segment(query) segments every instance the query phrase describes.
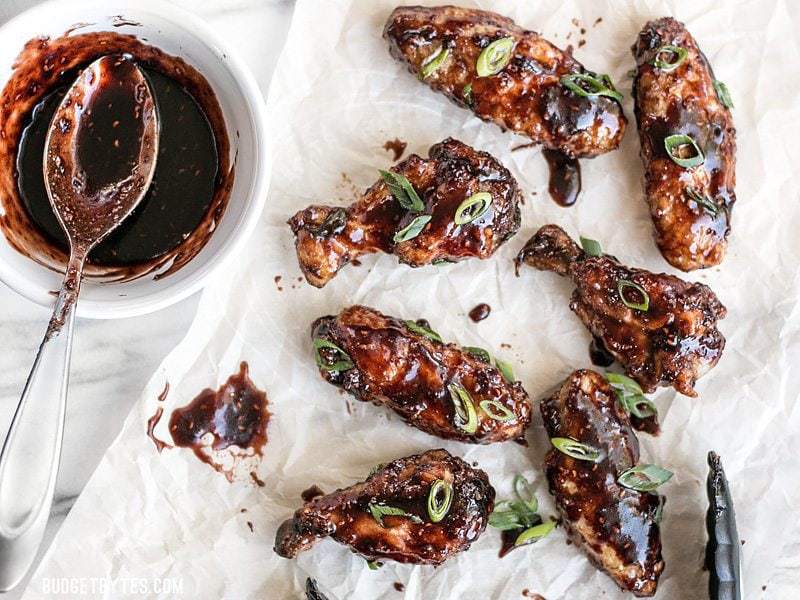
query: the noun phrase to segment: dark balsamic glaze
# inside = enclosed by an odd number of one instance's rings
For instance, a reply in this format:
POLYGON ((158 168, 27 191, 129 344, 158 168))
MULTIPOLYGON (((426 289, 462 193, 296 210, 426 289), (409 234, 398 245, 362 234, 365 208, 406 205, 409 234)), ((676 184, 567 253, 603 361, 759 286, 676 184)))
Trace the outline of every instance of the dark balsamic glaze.
POLYGON ((608 367, 614 363, 615 359, 608 351, 605 347, 601 339, 595 336, 590 343, 589 348, 590 359, 594 365, 601 367, 608 367))
POLYGON ((405 591, 405 586, 403 583, 399 582, 394 582, 393 586, 396 591, 401 592, 405 591))
POLYGON ((485 303, 482 303, 477 305, 469 311, 468 315, 473 322, 479 322, 487 318, 490 314, 491 310, 491 306, 485 303))
MULTIPOLYGON (((156 438, 154 432, 163 415, 163 407, 159 406, 154 414, 147 420, 147 435, 153 442, 158 452, 161 453, 164 448, 170 448, 172 446, 162 440, 156 438)), ((157 397, 158 402, 164 402, 168 395, 170 387, 167 381, 162 391, 157 397)))
POLYGON ((581 190, 581 172, 578 160, 570 157, 561 152, 544 148, 542 153, 546 160, 550 171, 548 190, 554 201, 560 205, 565 207, 573 205, 576 201, 581 190))
POLYGON ((251 448, 257 453, 261 452, 267 441, 267 426, 270 418, 266 393, 256 388, 248 375, 248 364, 242 361, 238 374, 233 375, 217 390, 205 389, 186 406, 175 409, 170 417, 169 429, 176 447, 190 448, 199 459, 221 472, 222 468, 213 461, 207 449, 221 450, 234 446, 243 449, 251 448), (209 434, 214 438, 210 445, 204 444, 202 439, 209 434))
POLYGON ((319 591, 317 584, 315 580, 311 578, 307 578, 306 585, 306 600, 329 600, 324 594, 319 591))
MULTIPOLYGON (((174 80, 152 69, 143 68, 156 101, 160 123, 159 148, 155 172, 150 188, 139 206, 121 225, 91 252, 90 261, 97 265, 120 266, 144 262, 165 254, 183 242, 200 224, 213 198, 217 174, 218 160, 214 136, 207 118, 193 97, 174 80)), ((46 191, 42 166, 45 139, 55 110, 66 92, 67 86, 61 86, 43 98, 33 110, 21 136, 16 164, 20 197, 34 223, 50 240, 63 250, 67 248, 66 238, 53 211, 46 191)), ((128 169, 132 156, 118 156, 126 151, 130 154, 131 144, 120 144, 118 153, 97 150, 109 146, 103 142, 111 136, 124 140, 136 139, 135 122, 124 117, 133 114, 133 107, 123 106, 129 97, 115 100, 114 114, 106 111, 94 118, 92 134, 84 136, 78 146, 79 161, 87 167, 87 181, 97 180, 95 187, 115 178, 128 169)))
POLYGON ((301 493, 301 497, 304 502, 308 502, 312 500, 317 497, 324 495, 324 491, 316 484, 311 486, 302 492, 301 493))
POLYGON ((392 160, 396 162, 401 158, 405 151, 407 147, 407 143, 397 138, 393 140, 387 140, 383 146, 384 150, 392 152, 393 156, 392 160))
POLYGON ((516 546, 515 542, 517 538, 526 528, 519 528, 517 529, 505 530, 501 532, 501 547, 498 554, 498 558, 502 558, 504 557, 513 550, 522 546, 516 546))

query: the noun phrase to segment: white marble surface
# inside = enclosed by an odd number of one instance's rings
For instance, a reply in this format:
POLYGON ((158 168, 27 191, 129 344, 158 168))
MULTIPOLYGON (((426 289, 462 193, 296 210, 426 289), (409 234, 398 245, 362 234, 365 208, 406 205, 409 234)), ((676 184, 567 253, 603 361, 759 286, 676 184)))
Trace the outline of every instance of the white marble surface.
MULTIPOLYGON (((148 380, 163 358, 184 336, 195 314, 198 296, 195 296, 162 311, 146 316, 110 322, 82 320, 77 321, 62 461, 51 518, 40 554, 44 551, 105 451, 118 433, 126 416, 148 380)), ((190 10, 208 21, 233 47, 241 52, 265 94, 289 25, 293 6, 292 1, 248 0, 175 0, 175 4, 190 10), (261 48, 268 39, 269 51, 255 56, 248 55, 251 40, 259 38, 261 48)), ((0 436, 5 434, 48 318, 49 310, 33 305, 0 283, 0 338, 3 350, 0 354, 0 436)), ((35 4, 39 0, 3 0, 0 4, 0 24, 35 4)), ((21 596, 24 584, 2 597, 11 600, 21 596)))

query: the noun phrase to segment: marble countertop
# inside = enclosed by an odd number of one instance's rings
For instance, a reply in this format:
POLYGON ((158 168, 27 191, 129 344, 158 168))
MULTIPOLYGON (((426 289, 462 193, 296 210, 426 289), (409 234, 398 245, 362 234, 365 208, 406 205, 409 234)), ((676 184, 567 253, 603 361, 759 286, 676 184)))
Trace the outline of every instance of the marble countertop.
MULTIPOLYGON (((76 326, 62 460, 51 517, 40 554, 45 550, 108 446, 118 434, 125 418, 147 382, 162 360, 184 336, 196 313, 198 295, 151 315, 115 321, 78 320, 76 326)), ((250 0, 175 0, 175 4, 190 10, 210 23, 247 61, 265 95, 290 22, 293 6, 292 1, 250 0), (255 35, 260 38, 260 48, 268 40, 268 53, 251 56, 247 51, 255 35)), ((4 437, 51 311, 33 304, 0 283, 0 337, 3 341, 3 351, 0 355, 0 430, 4 437)), ((0 5, 0 24, 36 4, 40 0, 4 0, 0 5)), ((4 600, 20 598, 24 583, 14 591, 2 596, 4 600)))

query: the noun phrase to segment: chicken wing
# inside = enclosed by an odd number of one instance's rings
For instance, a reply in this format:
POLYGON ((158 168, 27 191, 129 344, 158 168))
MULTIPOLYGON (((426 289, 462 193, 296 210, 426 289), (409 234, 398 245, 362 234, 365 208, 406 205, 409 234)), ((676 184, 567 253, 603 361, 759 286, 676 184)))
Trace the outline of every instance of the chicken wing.
POLYGON ((690 283, 668 274, 656 274, 645 270, 625 267, 613 257, 605 254, 594 256, 585 252, 561 229, 554 225, 545 225, 527 243, 517 257, 517 265, 523 262, 538 269, 571 276, 576 286, 569 305, 600 344, 621 364, 629 376, 637 381, 646 393, 653 392, 658 385, 670 385, 687 396, 697 396, 693 388, 695 381, 719 362, 726 340, 717 328, 717 321, 726 316, 726 310, 711 289, 701 283, 690 283))
POLYGON ((320 538, 329 536, 369 560, 388 559, 404 563, 439 565, 452 556, 467 549, 485 530, 494 502, 495 492, 485 472, 470 465, 442 449, 438 449, 396 460, 380 467, 363 482, 308 501, 278 528, 274 550, 282 557, 291 558, 308 549, 320 538))
POLYGON ((572 157, 591 157, 616 149, 622 139, 626 123, 620 102, 621 97, 614 89, 608 76, 589 72, 567 52, 562 51, 534 32, 522 29, 510 19, 491 12, 452 6, 430 7, 408 6, 395 8, 387 21, 383 35, 389 43, 391 55, 435 90, 443 93, 458 105, 471 110, 482 119, 527 136, 534 142, 572 157))
POLYGON ((627 415, 616 400, 615 394, 604 377, 591 370, 580 370, 572 373, 553 396, 541 402, 541 411, 545 427, 551 438, 570 438, 600 452, 597 461, 579 460, 552 447, 545 457, 545 474, 570 539, 587 554, 591 561, 608 574, 623 589, 642 597, 654 595, 664 564, 661 554, 659 523, 664 499, 656 495, 627 488, 618 483, 619 476, 639 462, 639 447, 627 415))
POLYGON ((718 265, 724 258, 730 226, 731 211, 735 200, 735 131, 730 109, 732 105, 726 86, 715 79, 711 66, 691 35, 682 24, 671 18, 662 18, 645 25, 632 49, 637 63, 637 72, 634 82, 635 113, 640 134, 641 154, 645 169, 645 190, 655 228, 656 242, 665 259, 672 265, 686 271, 718 265))
POLYGON ((468 351, 454 344, 447 344, 423 321, 401 321, 364 306, 353 306, 343 310, 339 315, 322 317, 313 324, 312 333, 321 375, 329 382, 346 390, 360 400, 388 406, 414 427, 440 437, 481 444, 522 439, 531 418, 531 402, 521 383, 507 380, 514 376, 490 364, 488 354, 468 351))
POLYGON ((438 262, 453 262, 472 257, 489 258, 503 243, 517 232, 520 222, 519 203, 522 197, 516 181, 507 169, 487 153, 478 151, 456 140, 450 138, 430 148, 428 160, 414 154, 393 167, 392 171, 367 190, 362 198, 347 208, 315 205, 298 212, 288 221, 296 238, 296 249, 300 266, 308 282, 322 288, 345 265, 361 255, 380 251, 396 255, 401 262, 416 267, 438 262), (386 177, 395 179, 400 189, 393 192, 386 177), (408 186, 414 199, 403 198, 403 205, 394 193, 402 196, 408 193, 408 186), (397 174, 406 179, 397 181, 397 174), (416 208, 408 208, 416 201, 416 208))

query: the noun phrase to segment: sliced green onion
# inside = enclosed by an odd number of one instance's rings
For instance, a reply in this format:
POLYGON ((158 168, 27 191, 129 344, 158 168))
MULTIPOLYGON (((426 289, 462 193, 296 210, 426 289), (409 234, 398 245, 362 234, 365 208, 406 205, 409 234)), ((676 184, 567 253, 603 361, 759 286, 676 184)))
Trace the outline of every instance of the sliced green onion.
POLYGON ((452 264, 455 262, 454 261, 444 258, 441 258, 433 260, 431 264, 434 265, 452 264))
POLYGON ((421 79, 425 79, 439 69, 450 54, 450 49, 448 48, 439 47, 437 51, 433 53, 429 59, 422 65, 420 73, 421 79))
POLYGON ((627 413, 641 419, 647 418, 657 415, 657 409, 654 403, 645 397, 641 388, 637 382, 630 378, 624 375, 613 373, 606 373, 606 378, 614 390, 618 400, 627 413))
POLYGON ((498 369, 506 380, 507 382, 512 383, 516 381, 514 376, 513 369, 510 363, 501 360, 495 357, 495 364, 498 369))
POLYGON ((602 250, 601 246, 599 242, 595 240, 581 236, 580 237, 580 242, 583 249, 586 254, 590 256, 597 257, 602 255, 602 250))
POLYGON ((537 512, 538 508, 538 502, 528 480, 523 475, 517 474, 514 479, 512 486, 516 497, 521 502, 532 512, 537 512))
POLYGON ((337 208, 330 212, 321 224, 312 231, 312 234, 323 237, 329 237, 342 231, 346 224, 347 220, 347 213, 345 209, 341 208, 337 208))
POLYGON ((704 163, 704 154, 691 136, 684 134, 675 134, 666 137, 664 140, 664 145, 667 153, 671 160, 677 164, 685 168, 690 168, 698 166, 704 163), (695 154, 687 157, 681 155, 689 145, 695 154), (681 154, 675 155, 676 150, 681 154))
POLYGON ((349 370, 355 366, 350 356, 343 350, 332 342, 322 338, 314 338, 313 343, 316 353, 316 364, 321 368, 330 372, 335 372, 349 370))
POLYGON ((507 422, 513 420, 515 417, 514 413, 498 401, 490 400, 485 400, 478 403, 481 408, 491 419, 502 422, 507 422))
POLYGON ((653 66, 658 68, 665 72, 673 71, 685 61, 688 55, 687 49, 678 46, 670 45, 664 45, 658 49, 652 62, 653 66), (670 62, 669 58, 663 61, 660 54, 668 53, 674 56, 674 60, 670 62))
POLYGON ((598 77, 590 73, 572 73, 562 77, 559 82, 573 92, 584 97, 590 97, 607 96, 615 99, 621 102, 623 98, 621 94, 615 90, 609 77, 605 75, 598 77))
POLYGON ((482 348, 478 347, 463 347, 462 349, 466 352, 474 356, 483 362, 488 364, 491 363, 491 357, 488 351, 482 348))
POLYGON ((404 209, 415 212, 421 212, 424 208, 424 204, 408 179, 401 174, 383 170, 379 170, 380 174, 393 196, 404 209))
POLYGON ((492 203, 492 197, 490 193, 486 192, 478 192, 461 202, 456 210, 454 220, 457 225, 463 225, 471 222, 479 218, 488 210, 492 203))
POLYGON ((443 341, 440 335, 435 331, 412 320, 406 320, 404 323, 408 329, 417 334, 426 337, 432 341, 441 342, 443 341))
POLYGON ((511 59, 515 41, 513 37, 506 37, 495 40, 483 49, 478 58, 476 64, 476 70, 479 77, 487 77, 497 74, 505 68, 511 59))
POLYGON ((383 518, 385 516, 396 516, 405 517, 418 524, 424 522, 419 517, 408 513, 402 509, 390 506, 371 503, 368 506, 370 513, 377 523, 382 527, 384 527, 383 518))
POLYGON ((701 195, 699 191, 691 185, 686 191, 687 196, 706 212, 714 217, 718 215, 720 208, 711 198, 701 195))
POLYGON ((534 543, 546 536, 555 529, 556 525, 554 521, 551 520, 529 528, 519 534, 514 543, 514 546, 519 546, 534 543))
POLYGON ((419 215, 412 220, 407 226, 397 232, 394 236, 393 241, 396 243, 400 243, 417 237, 421 232, 427 223, 432 219, 432 215, 419 215))
POLYGON ((460 429, 466 433, 473 433, 477 431, 478 423, 477 413, 472 400, 468 392, 460 384, 450 384, 448 388, 455 410, 456 420, 456 424, 460 429))
POLYGON ((734 106, 730 93, 726 85, 721 81, 717 80, 713 80, 713 84, 718 97, 721 103, 727 108, 733 108, 734 106))
POLYGON ((664 499, 663 497, 659 496, 659 504, 656 510, 654 517, 654 521, 656 524, 660 524, 662 520, 663 515, 664 499))
POLYGON ((576 459, 591 462, 596 462, 601 458, 602 454, 599 450, 588 445, 569 438, 556 437, 550 439, 553 446, 561 452, 566 455, 576 459))
POLYGON ((382 563, 372 560, 374 561, 367 561, 367 564, 370 570, 377 570, 381 568, 382 567, 382 563))
POLYGON ((624 487, 644 492, 649 492, 653 491, 672 477, 673 473, 659 466, 651 464, 645 464, 630 468, 620 475, 617 482, 624 487))
POLYGON ((631 378, 621 374, 608 372, 604 375, 607 380, 613 387, 624 390, 626 392, 642 394, 643 390, 637 382, 631 378))
POLYGON ((495 509, 489 516, 488 524, 494 528, 503 531, 518 529, 526 526, 521 521, 519 513, 514 510, 499 510, 495 509))
POLYGON ((649 308, 649 296, 643 287, 629 280, 621 279, 617 283, 617 288, 620 298, 625 305, 629 308, 647 312, 649 308), (628 288, 634 290, 641 295, 641 302, 635 302, 625 297, 625 292, 628 288))
POLYGON ((429 491, 427 508, 429 517, 432 523, 437 523, 442 521, 450 509, 453 497, 453 488, 451 484, 443 480, 439 479, 434 482, 429 491))
POLYGON ((469 83, 463 87, 462 92, 462 96, 464 101, 467 105, 471 107, 473 103, 472 86, 473 84, 469 83))

